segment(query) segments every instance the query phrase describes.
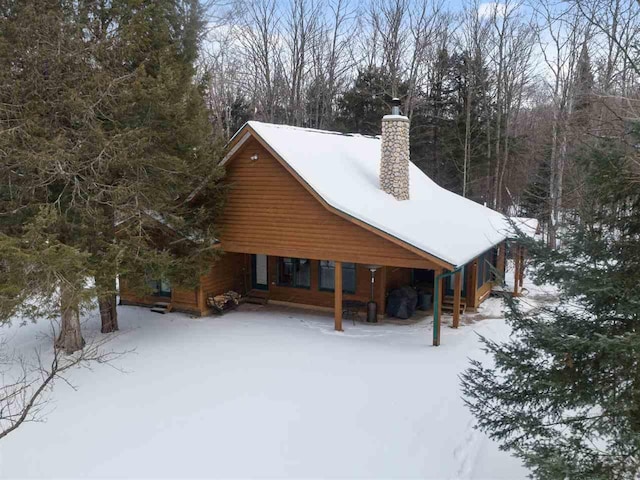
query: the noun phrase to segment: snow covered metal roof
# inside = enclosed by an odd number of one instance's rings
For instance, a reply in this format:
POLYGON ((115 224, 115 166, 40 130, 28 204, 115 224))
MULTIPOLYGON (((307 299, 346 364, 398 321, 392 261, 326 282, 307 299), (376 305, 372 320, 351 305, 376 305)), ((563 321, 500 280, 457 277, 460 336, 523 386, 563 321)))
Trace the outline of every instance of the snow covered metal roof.
MULTIPOLYGON (((502 214, 440 187, 411 162, 410 167, 410 200, 399 201, 379 188, 379 178, 381 143, 380 137, 346 134, 251 121, 235 135, 240 135, 248 126, 318 195, 330 206, 455 267, 464 265, 513 234, 509 222, 502 214)), ((248 137, 246 132, 222 163, 226 162, 248 137)))

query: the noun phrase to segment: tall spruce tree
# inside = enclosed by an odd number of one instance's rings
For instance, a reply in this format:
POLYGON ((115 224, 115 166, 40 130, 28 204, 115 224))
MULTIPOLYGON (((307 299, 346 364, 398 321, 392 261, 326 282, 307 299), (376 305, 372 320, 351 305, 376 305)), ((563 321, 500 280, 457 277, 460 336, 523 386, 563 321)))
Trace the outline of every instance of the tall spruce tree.
MULTIPOLYGON (((340 131, 370 135, 380 135, 382 117, 390 112, 391 88, 392 81, 390 74, 383 68, 371 66, 359 72, 352 87, 346 91, 338 101, 338 114, 335 127, 340 131)), ((406 93, 406 84, 400 87, 402 93, 406 93)))
POLYGON ((640 283, 640 185, 632 174, 632 158, 639 142, 628 142, 609 140, 583 152, 576 158, 584 175, 584 194, 575 220, 567 225, 559 250, 550 250, 540 244, 524 239, 532 256, 536 281, 557 285, 560 293, 558 303, 525 310, 518 299, 509 300, 508 322, 513 329, 512 339, 502 343, 483 338, 486 350, 492 355, 495 365, 490 367, 474 360, 461 379, 469 407, 477 418, 479 428, 522 459, 536 478, 607 479, 636 478, 640 471, 640 302, 638 295, 640 283))
POLYGON ((58 305, 62 323, 59 345, 69 352, 82 348, 79 317, 90 296, 98 294, 104 333, 117 329, 115 298, 116 275, 126 273, 132 284, 144 287, 146 275, 164 276, 178 283, 194 282, 216 255, 212 246, 215 236, 215 216, 222 204, 221 171, 215 166, 219 149, 213 144, 211 128, 194 68, 203 22, 199 2, 113 0, 109 2, 2 0, 0 19, 0 160, 0 177, 7 180, 0 189, 0 246, 3 250, 3 267, 0 271, 0 311, 5 319, 20 312, 32 316, 52 316, 52 307, 58 305), (95 277, 95 288, 87 288, 86 277, 95 277), (170 230, 174 238, 163 240, 165 230, 170 230), (33 298, 38 295, 38 308, 34 309, 33 298), (56 248, 59 255, 44 255, 56 248), (51 273, 37 276, 38 270, 51 273))

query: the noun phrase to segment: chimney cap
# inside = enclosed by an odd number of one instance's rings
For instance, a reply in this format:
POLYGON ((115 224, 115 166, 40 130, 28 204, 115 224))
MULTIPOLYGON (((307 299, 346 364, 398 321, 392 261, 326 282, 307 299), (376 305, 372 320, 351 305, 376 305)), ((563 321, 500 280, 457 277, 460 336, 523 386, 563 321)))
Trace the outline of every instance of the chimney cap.
POLYGON ((399 98, 395 97, 391 100, 392 107, 391 111, 392 115, 396 115, 394 116, 400 115, 400 108, 401 102, 399 98))

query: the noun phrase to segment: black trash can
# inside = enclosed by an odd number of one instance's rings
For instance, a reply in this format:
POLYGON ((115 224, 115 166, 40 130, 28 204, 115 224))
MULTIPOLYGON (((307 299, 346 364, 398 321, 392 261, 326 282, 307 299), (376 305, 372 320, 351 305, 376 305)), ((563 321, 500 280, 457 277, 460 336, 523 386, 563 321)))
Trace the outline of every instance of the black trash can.
POLYGON ((432 297, 431 293, 428 293, 420 291, 422 292, 418 292, 418 304, 417 309, 424 311, 428 311, 431 307, 432 297))

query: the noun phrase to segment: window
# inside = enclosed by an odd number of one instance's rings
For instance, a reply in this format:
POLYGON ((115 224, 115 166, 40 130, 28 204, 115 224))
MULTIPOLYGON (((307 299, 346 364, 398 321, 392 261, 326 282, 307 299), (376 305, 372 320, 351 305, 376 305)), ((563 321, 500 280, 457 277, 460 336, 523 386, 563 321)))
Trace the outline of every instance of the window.
POLYGON ((484 281, 486 283, 490 281, 492 277, 494 264, 493 259, 493 251, 490 251, 485 254, 484 262, 485 260, 484 281))
POLYGON ((498 247, 494 247, 489 253, 490 257, 489 260, 491 264, 490 273, 488 280, 489 281, 495 281, 497 277, 496 274, 500 274, 501 273, 497 271, 498 247))
MULTIPOLYGON (((319 290, 334 291, 335 285, 335 262, 330 260, 321 260, 319 263, 319 290)), ((342 262, 343 284, 343 293, 355 293, 356 289, 356 263, 346 263, 342 262)))
POLYGON ((306 259, 291 258, 285 257, 279 257, 277 266, 278 280, 278 286, 284 286, 302 288, 310 288, 310 260, 306 259))
POLYGON ((494 250, 493 249, 487 252, 486 252, 478 257, 477 280, 477 287, 479 288, 483 285, 491 280, 493 275, 493 268, 495 268, 496 258, 494 250))
POLYGON ((147 281, 148 286, 151 288, 153 297, 154 296, 167 297, 171 297, 171 285, 169 281, 165 279, 155 280, 156 279, 147 281))

